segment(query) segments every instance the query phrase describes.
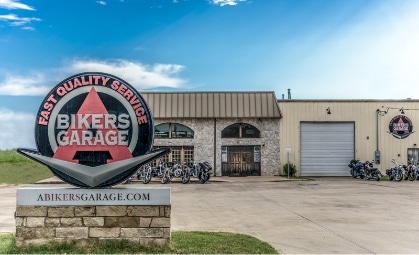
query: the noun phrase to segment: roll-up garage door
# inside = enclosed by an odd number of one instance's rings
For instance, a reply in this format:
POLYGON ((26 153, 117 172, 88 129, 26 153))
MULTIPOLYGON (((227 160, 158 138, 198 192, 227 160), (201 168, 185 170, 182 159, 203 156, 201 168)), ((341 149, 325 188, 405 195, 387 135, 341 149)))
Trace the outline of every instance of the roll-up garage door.
POLYGON ((354 158, 355 153, 354 122, 329 122, 325 123, 319 122, 301 122, 300 135, 300 140, 301 144, 300 149, 300 170, 301 176, 349 176, 349 171, 348 164, 350 160, 354 158))

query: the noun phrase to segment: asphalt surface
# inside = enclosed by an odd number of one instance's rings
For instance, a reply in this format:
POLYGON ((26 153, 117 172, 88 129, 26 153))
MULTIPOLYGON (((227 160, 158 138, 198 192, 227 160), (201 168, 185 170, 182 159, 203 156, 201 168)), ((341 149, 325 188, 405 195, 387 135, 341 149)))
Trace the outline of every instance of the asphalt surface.
MULTIPOLYGON (((419 181, 410 182, 368 181, 347 177, 341 178, 316 178, 309 180, 290 180, 280 177, 215 177, 205 184, 200 184, 195 181, 186 185, 176 181, 165 185, 155 181, 147 185, 171 187, 172 201, 172 231, 220 231, 247 234, 267 242, 280 252, 286 254, 412 254, 419 254, 419 181)), ((15 232, 14 218, 16 189, 21 186, 6 186, 2 185, 0 191, 0 232, 15 232)), ((69 186, 53 180, 25 186, 50 187, 60 187, 69 186)), ((124 186, 140 187, 144 185, 138 181, 124 186)))

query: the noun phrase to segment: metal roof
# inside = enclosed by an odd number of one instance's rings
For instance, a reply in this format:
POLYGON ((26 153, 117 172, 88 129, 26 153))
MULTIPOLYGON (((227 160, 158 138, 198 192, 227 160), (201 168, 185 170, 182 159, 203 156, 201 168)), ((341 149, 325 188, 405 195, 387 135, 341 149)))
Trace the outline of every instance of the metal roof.
POLYGON ((155 118, 281 118, 282 116, 277 101, 277 99, 274 92, 141 92, 142 96, 149 106, 155 118))

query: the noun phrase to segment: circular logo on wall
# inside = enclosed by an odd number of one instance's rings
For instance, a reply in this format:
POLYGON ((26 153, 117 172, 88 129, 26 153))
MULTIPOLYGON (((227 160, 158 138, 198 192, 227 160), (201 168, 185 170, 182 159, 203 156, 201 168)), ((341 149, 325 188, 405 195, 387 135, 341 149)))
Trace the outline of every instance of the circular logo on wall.
POLYGON ((413 128, 412 121, 407 117, 403 115, 399 115, 394 117, 393 117, 389 124, 389 133, 393 135, 395 137, 401 139, 407 138, 410 134, 414 133, 413 128))
POLYGON ((151 151, 154 133, 153 119, 150 109, 142 97, 133 87, 123 80, 114 76, 104 73, 93 72, 74 75, 57 84, 43 100, 36 117, 35 136, 38 151, 19 148, 19 152, 35 160, 48 166, 55 175, 66 182, 79 187, 106 187, 115 185, 132 176, 141 165, 169 152, 167 148, 155 151, 151 151))

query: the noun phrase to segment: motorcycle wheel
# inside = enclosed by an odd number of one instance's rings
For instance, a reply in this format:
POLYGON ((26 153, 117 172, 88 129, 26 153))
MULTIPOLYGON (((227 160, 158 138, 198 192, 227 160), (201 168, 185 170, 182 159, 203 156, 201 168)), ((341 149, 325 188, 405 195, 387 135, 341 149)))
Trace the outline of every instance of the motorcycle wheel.
POLYGON ((380 181, 382 177, 381 173, 378 173, 376 176, 376 181, 380 181))
POLYGON ((202 172, 199 174, 199 182, 202 184, 204 184, 207 180, 206 174, 202 172))
POLYGON ((356 174, 355 176, 354 171, 352 168, 350 171, 351 176, 354 178, 356 178, 356 174))
POLYGON ((145 174, 143 181, 144 184, 148 184, 151 180, 151 174, 145 174))
POLYGON ((176 169, 174 172, 174 176, 177 178, 181 177, 182 173, 182 170, 180 169, 176 169))
POLYGON ((397 172, 394 178, 396 181, 400 182, 403 178, 403 174, 401 172, 397 172))
POLYGON ((168 173, 165 173, 161 180, 161 183, 166 184, 171 180, 170 175, 170 173, 166 172, 168 173))
POLYGON ((190 175, 187 173, 185 173, 182 178, 182 182, 183 184, 187 184, 190 180, 190 175))

